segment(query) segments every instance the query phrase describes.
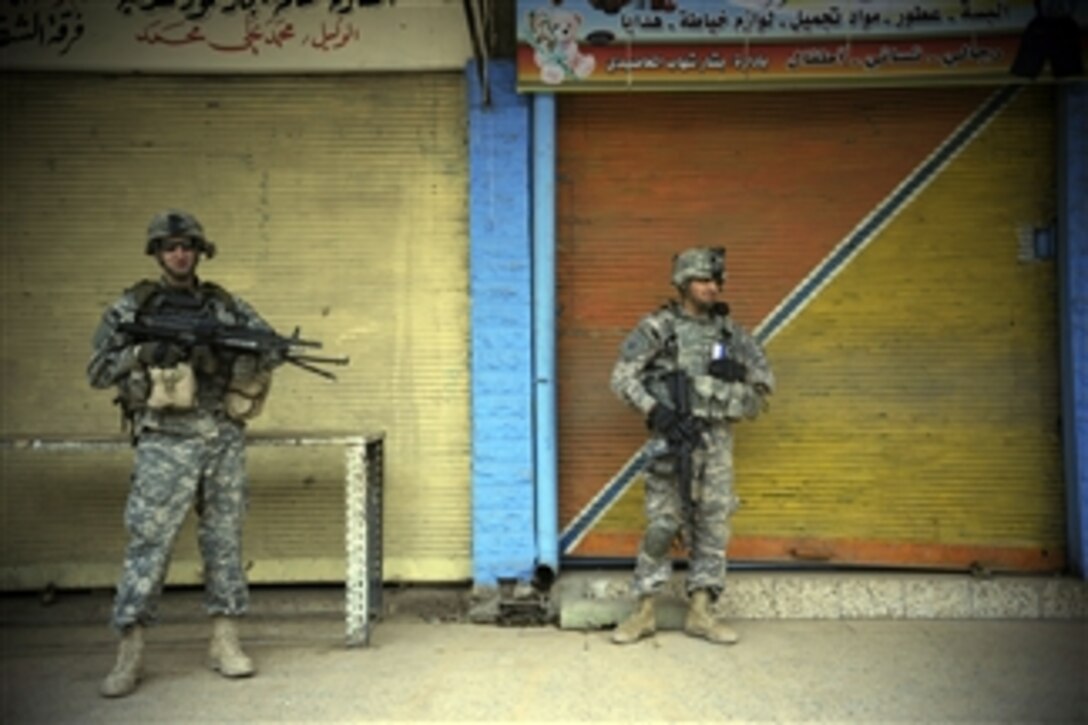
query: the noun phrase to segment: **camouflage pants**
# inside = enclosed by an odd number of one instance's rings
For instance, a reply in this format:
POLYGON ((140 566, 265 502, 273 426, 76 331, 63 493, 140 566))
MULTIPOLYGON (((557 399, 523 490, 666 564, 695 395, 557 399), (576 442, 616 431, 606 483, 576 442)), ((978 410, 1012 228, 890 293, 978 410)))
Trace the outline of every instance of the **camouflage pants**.
MULTIPOLYGON (((689 593, 699 589, 707 589, 716 600, 724 587, 727 563, 726 550, 730 536, 729 519, 739 504, 733 493, 733 443, 731 431, 724 425, 717 425, 706 435, 707 443, 693 453, 693 516, 690 524, 691 546, 686 588, 689 593)), ((676 457, 668 454, 656 459, 647 469, 645 479, 645 510, 647 526, 640 548, 634 574, 634 590, 637 596, 649 595, 659 590, 670 578, 672 571, 671 546, 683 523, 683 509, 676 472, 676 457)))
POLYGON ((213 437, 171 435, 152 431, 142 432, 136 448, 134 473, 124 516, 129 538, 111 622, 118 631, 133 623, 147 624, 154 621, 156 604, 163 586, 176 538, 190 508, 195 505, 199 517, 198 542, 204 565, 207 612, 232 615, 244 613, 248 603, 248 589, 241 557, 242 525, 247 502, 244 433, 238 426, 224 422, 213 437))

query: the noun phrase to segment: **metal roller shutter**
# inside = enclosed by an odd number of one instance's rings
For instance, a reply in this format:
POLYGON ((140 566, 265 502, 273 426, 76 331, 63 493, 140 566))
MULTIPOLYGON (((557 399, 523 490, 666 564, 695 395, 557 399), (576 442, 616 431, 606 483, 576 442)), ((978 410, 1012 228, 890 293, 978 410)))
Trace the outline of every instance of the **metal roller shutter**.
MULTIPOLYGON (((764 338, 781 386, 767 417, 738 426, 737 485, 744 505, 734 520, 733 558, 964 568, 973 563, 1015 569, 1061 569, 1064 559, 1054 263, 1024 250, 1033 227, 1048 225, 1054 214, 1053 97, 1049 88, 872 90, 716 94, 565 95, 559 104, 558 221, 560 527, 578 516, 645 438, 642 422, 613 398, 607 383, 622 337, 641 317, 673 294, 668 282, 671 254, 692 245, 725 244, 728 249, 727 298, 737 319, 764 338)), ((644 525, 640 484, 624 493, 570 554, 580 558, 633 556, 644 525)))
MULTIPOLYGON (((348 354, 353 361, 334 385, 290 367, 278 373, 266 413, 253 424, 255 431, 385 432, 385 577, 392 580, 460 580, 470 576, 465 93, 460 73, 269 77, 105 77, 85 75, 7 74, 2 84, 3 349, 3 434, 98 435, 116 432, 117 418, 107 393, 88 389, 84 375, 91 333, 105 304, 137 279, 156 276, 155 264, 143 254, 143 233, 152 212, 170 205, 192 210, 219 247, 219 256, 202 264, 201 273, 243 297, 284 333, 300 324, 304 337, 322 340, 329 354, 348 354)), ((43 454, 19 451, 3 453, 3 587, 111 584, 119 571, 124 535, 121 519, 130 465, 129 454, 43 454)), ((343 452, 316 449, 250 450, 251 497, 245 544, 254 582, 337 581, 344 577, 343 452)), ((190 521, 181 536, 170 581, 196 581, 199 563, 190 521)))

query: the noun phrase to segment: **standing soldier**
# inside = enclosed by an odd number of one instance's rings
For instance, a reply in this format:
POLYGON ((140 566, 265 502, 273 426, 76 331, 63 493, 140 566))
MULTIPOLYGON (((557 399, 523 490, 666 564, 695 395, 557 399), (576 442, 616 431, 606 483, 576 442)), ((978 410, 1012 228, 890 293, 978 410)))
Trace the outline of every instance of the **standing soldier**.
POLYGON ((638 600, 634 613, 615 628, 611 641, 626 645, 656 632, 653 596, 671 576, 670 548, 679 533, 691 549, 686 589, 692 601, 684 625, 685 633, 717 643, 735 643, 739 637, 733 629, 715 620, 710 607, 724 589, 730 517, 739 505, 733 489, 733 423, 759 415, 774 387, 774 377, 761 345, 729 316, 729 307, 719 299, 725 280, 723 247, 689 249, 673 257, 672 282, 681 297, 644 317, 625 339, 611 377, 611 387, 619 398, 645 415, 649 429, 671 442, 669 450, 651 462, 645 473, 645 507, 647 524, 636 564, 633 587, 638 600), (690 481, 679 474, 690 464, 690 481))
POLYGON ((188 349, 166 340, 138 342, 120 329, 143 312, 213 320, 222 324, 272 331, 250 306, 217 285, 200 280, 195 273, 202 254, 211 259, 215 251, 195 217, 173 209, 153 216, 148 229, 146 253, 155 257, 163 273, 158 281, 144 280, 129 289, 106 309, 92 340, 93 352, 86 371, 92 387, 118 387, 118 401, 131 427, 135 448, 135 463, 124 518, 129 538, 112 614, 112 624, 121 636, 116 665, 99 687, 103 697, 119 697, 133 692, 140 676, 144 627, 153 621, 176 537, 187 513, 194 503, 199 516, 198 542, 204 565, 207 610, 214 621, 208 663, 224 677, 246 677, 256 670, 239 645, 235 621, 247 609, 248 593, 241 553, 242 525, 247 499, 244 440, 245 419, 259 412, 271 379, 271 369, 283 361, 281 355, 226 355, 203 345, 188 349))

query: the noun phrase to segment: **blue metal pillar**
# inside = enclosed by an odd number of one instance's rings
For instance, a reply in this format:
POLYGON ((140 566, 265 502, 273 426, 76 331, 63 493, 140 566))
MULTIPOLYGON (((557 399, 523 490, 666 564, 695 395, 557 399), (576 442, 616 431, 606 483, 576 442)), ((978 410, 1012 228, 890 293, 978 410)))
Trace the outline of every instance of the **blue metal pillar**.
POLYGON ((1083 578, 1088 579, 1088 83, 1081 82, 1059 86, 1058 196, 1058 259, 1060 302, 1063 441, 1067 498, 1068 545, 1071 568, 1083 578))
POLYGON ((490 104, 485 106, 474 62, 465 69, 469 88, 469 202, 471 338, 472 484, 473 579, 476 585, 493 586, 503 579, 526 581, 533 575, 536 562, 533 435, 532 276, 530 209, 530 109, 527 100, 516 93, 513 61, 493 61, 489 64, 490 104))
POLYGON ((536 477, 536 514, 537 578, 550 580, 558 571, 558 502, 556 380, 556 316, 555 157, 556 123, 554 94, 533 94, 532 128, 533 270, 533 335, 536 477))

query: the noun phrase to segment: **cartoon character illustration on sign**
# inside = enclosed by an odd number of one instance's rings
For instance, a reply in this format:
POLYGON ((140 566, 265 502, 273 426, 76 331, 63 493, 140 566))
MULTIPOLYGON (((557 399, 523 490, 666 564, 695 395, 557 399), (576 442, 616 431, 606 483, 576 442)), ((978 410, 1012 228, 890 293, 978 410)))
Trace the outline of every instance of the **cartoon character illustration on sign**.
POLYGON ((583 20, 579 13, 558 9, 535 9, 528 12, 528 20, 530 32, 530 42, 534 49, 534 60, 540 71, 541 80, 548 85, 557 85, 571 79, 584 80, 593 72, 596 62, 593 55, 582 52, 579 44, 578 33, 583 20))

